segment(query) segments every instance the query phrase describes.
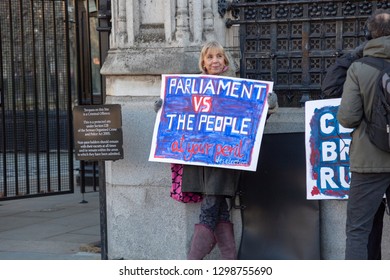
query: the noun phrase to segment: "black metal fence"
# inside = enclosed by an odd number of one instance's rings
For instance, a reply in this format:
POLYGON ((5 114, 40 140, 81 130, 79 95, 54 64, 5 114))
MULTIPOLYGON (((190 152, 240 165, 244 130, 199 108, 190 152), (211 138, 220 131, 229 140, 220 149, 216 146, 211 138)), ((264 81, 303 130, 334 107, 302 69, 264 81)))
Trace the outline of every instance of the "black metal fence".
MULTIPOLYGON (((105 82, 100 73, 100 69, 107 55, 109 47, 109 33, 111 29, 111 0, 101 0, 99 1, 90 1, 88 5, 79 4, 78 9, 79 27, 78 31, 79 35, 80 47, 79 53, 80 59, 79 63, 80 67, 79 76, 80 74, 80 80, 77 100, 79 105, 100 105, 105 103, 105 82), (95 61, 99 61, 98 65, 95 61)), ((76 176, 76 182, 82 193, 86 192, 86 187, 92 187, 95 192, 99 186, 99 192, 103 187, 104 175, 104 164, 94 161, 87 161, 81 160, 79 163, 78 173, 76 176)))
POLYGON ((68 0, 24 0, 10 1, 2 0, 0 4, 0 88, 1 92, 0 107, 0 200, 73 192, 73 147, 71 131, 71 76, 69 41, 68 0))

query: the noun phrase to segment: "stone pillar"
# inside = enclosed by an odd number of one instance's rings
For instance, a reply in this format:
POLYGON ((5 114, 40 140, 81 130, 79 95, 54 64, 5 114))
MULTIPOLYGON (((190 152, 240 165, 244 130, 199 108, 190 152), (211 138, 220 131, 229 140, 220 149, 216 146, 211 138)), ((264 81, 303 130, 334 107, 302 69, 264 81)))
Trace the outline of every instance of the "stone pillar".
POLYGON ((119 2, 118 9, 119 7, 118 14, 118 44, 121 48, 125 47, 127 42, 128 42, 127 24, 126 9, 126 0, 120 0, 119 2))
MULTIPOLYGON (((198 221, 199 205, 179 203, 170 198, 169 193, 171 181, 170 164, 148 162, 156 114, 153 110, 153 103, 160 96, 161 74, 199 73, 198 60, 199 52, 207 33, 218 32, 222 45, 233 40, 224 38, 230 31, 224 27, 224 19, 212 11, 214 1, 184 0, 112 0, 112 25, 110 50, 101 71, 106 81, 107 104, 120 104, 122 109, 122 117, 124 160, 106 161, 108 259, 186 259, 194 224, 198 221), (218 22, 218 29, 214 26, 218 22)), ((239 210, 233 210, 233 220, 236 225, 236 236, 239 243, 241 235, 241 216, 239 210)), ((239 57, 238 46, 226 46, 229 52, 236 52, 235 57, 239 57)), ((220 258, 217 248, 209 258, 220 258)))
POLYGON ((184 45, 187 45, 189 41, 189 18, 188 1, 186 0, 179 0, 177 1, 176 18, 176 39, 184 45))
POLYGON ((203 29, 206 38, 209 40, 215 39, 214 28, 214 17, 211 0, 204 0, 203 7, 203 13, 204 31, 203 29))
POLYGON ((198 0, 200 1, 194 1, 193 4, 193 14, 192 21, 193 29, 192 27, 193 33, 193 39, 194 43, 198 45, 202 42, 203 28, 203 17, 202 13, 203 9, 203 0, 198 0))

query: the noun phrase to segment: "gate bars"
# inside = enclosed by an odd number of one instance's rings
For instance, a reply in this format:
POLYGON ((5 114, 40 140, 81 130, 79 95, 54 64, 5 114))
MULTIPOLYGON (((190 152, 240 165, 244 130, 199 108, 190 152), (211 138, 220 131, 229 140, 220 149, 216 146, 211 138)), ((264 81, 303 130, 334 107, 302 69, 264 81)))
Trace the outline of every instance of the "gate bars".
POLYGON ((71 88, 68 13, 67 1, 29 0, 23 0, 13 1, 0 1, 0 84, 1 88, 0 113, 0 200, 13 199, 73 192, 73 142, 71 132, 71 88))

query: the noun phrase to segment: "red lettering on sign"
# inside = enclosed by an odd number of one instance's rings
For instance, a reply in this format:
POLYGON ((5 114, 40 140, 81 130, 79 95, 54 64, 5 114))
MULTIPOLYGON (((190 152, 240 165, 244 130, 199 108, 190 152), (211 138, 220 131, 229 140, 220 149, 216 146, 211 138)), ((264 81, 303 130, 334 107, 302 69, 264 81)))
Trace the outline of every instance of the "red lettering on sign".
POLYGON ((195 112, 211 112, 212 98, 211 96, 204 96, 196 95, 192 95, 192 104, 195 112))
POLYGON ((240 143, 234 146, 218 144, 217 143, 216 148, 214 156, 214 160, 215 162, 218 157, 219 156, 228 157, 232 157, 241 158, 245 156, 241 153, 242 151, 242 141, 241 139, 240 143))

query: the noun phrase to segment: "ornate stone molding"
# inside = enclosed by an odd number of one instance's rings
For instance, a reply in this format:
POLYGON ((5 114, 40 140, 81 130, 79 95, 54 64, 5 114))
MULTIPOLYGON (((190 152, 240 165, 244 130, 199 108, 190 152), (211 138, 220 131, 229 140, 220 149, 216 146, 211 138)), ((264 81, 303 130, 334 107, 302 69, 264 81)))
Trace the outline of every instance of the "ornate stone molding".
POLYGON ((188 1, 186 0, 178 0, 177 2, 176 17, 176 39, 180 42, 185 43, 189 41, 189 12, 188 1))
POLYGON ((226 40, 226 35, 233 33, 224 26, 224 19, 219 16, 217 1, 211 0, 112 0, 111 8, 112 12, 112 28, 110 36, 111 41, 109 54, 101 70, 102 75, 120 75, 120 73, 127 75, 140 75, 150 73, 154 74, 167 73, 193 73, 198 71, 197 62, 200 48, 205 40, 216 39, 228 47, 233 47, 226 40), (175 60, 175 52, 178 56, 175 60))

